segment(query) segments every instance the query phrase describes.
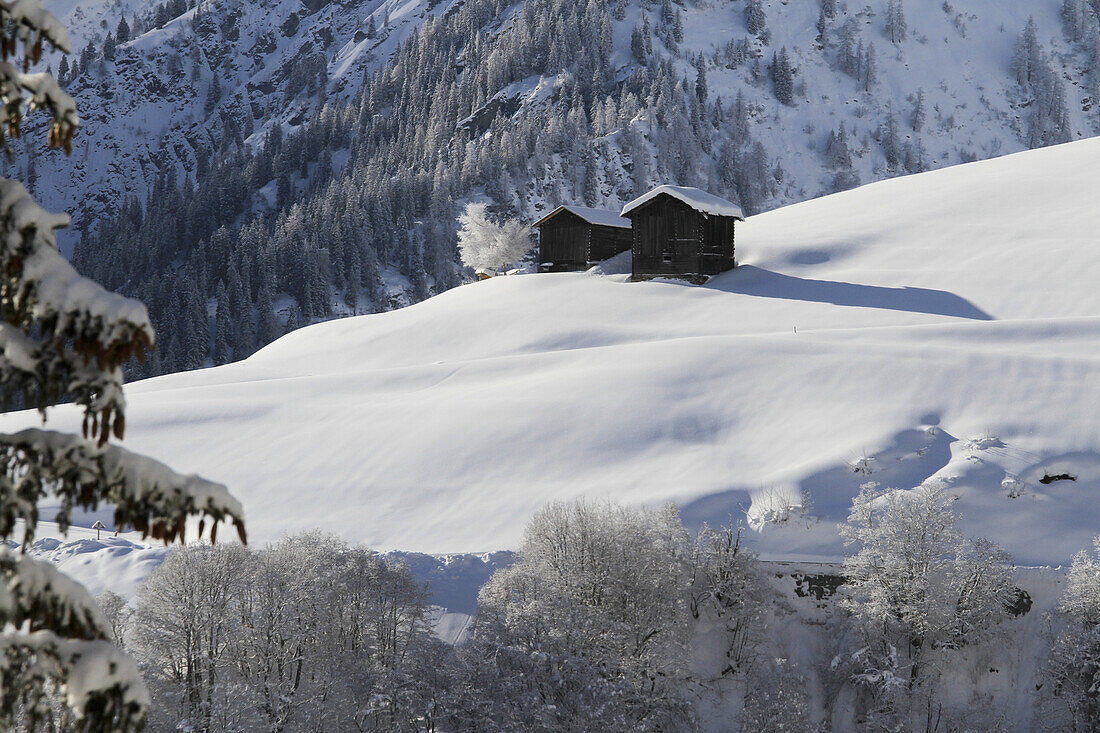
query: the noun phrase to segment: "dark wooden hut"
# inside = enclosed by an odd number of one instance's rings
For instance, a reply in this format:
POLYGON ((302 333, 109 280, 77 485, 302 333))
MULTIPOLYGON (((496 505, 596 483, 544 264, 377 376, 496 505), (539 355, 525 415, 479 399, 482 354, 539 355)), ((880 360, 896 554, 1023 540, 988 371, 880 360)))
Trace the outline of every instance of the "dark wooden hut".
POLYGON ((655 189, 626 205, 621 214, 632 222, 633 281, 670 276, 702 283, 707 277, 735 268, 735 222, 744 218, 739 206, 696 188, 664 185, 655 189))
POLYGON ((630 249, 632 243, 631 222, 611 211, 572 206, 561 206, 533 225, 539 229, 540 271, 547 272, 582 271, 603 260, 630 249))

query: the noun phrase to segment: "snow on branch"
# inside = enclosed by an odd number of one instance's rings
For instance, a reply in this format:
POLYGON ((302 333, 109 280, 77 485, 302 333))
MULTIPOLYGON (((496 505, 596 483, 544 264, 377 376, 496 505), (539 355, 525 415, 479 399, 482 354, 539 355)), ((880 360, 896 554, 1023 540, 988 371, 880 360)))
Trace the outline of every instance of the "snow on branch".
POLYGON ((142 358, 155 339, 145 306, 138 301, 111 292, 77 273, 57 250, 54 230, 68 224, 68 216, 51 214, 39 207, 20 183, 0 178, 0 270, 10 275, 0 282, 0 347, 5 357, 0 368, 0 380, 6 396, 22 394, 27 405, 43 410, 67 397, 85 409, 85 435, 105 443, 111 431, 121 440, 124 430, 121 365, 133 357, 142 358))
POLYGON ((50 631, 9 630, 0 635, 0 664, 6 684, 0 693, 0 728, 7 730, 44 728, 127 733, 142 730, 151 701, 135 663, 109 641, 65 639, 50 631), (62 721, 58 721, 49 701, 51 689, 63 690, 70 710, 62 721))
POLYGON ((59 21, 48 11, 44 9, 38 0, 14 0, 10 3, 0 1, 0 18, 16 26, 12 34, 13 38, 6 39, 5 56, 15 52, 15 35, 26 44, 30 44, 36 55, 30 59, 36 63, 40 58, 42 41, 46 40, 56 49, 65 53, 71 52, 70 40, 65 25, 59 21), (34 42, 31 44, 31 34, 34 34, 34 42))
MULTIPOLYGON (((0 122, 7 126, 7 135, 18 138, 23 115, 24 91, 30 93, 29 107, 33 110, 45 110, 52 119, 49 131, 48 143, 50 148, 59 147, 71 155, 73 134, 79 123, 74 100, 59 87, 55 80, 45 73, 27 74, 31 64, 41 61, 44 40, 56 49, 66 53, 71 51, 67 29, 36 0, 0 0, 0 101, 0 122), (17 54, 20 40, 23 44, 22 71, 7 60, 17 54)), ((5 139, 2 146, 7 149, 5 139)))
POLYGON ((98 445, 73 435, 37 429, 29 429, 13 434, 0 434, 0 536, 10 536, 18 519, 26 519, 23 547, 33 544, 38 501, 47 496, 56 497, 62 503, 56 519, 62 531, 66 531, 73 508, 96 509, 101 501, 115 505, 115 527, 131 527, 142 532, 143 536, 170 542, 183 540, 187 516, 199 514, 198 535, 203 535, 207 517, 211 520, 210 541, 216 541, 218 523, 225 521, 234 525, 242 542, 246 541, 242 507, 224 486, 193 475, 181 475, 159 462, 113 445, 98 445))
POLYGON ((68 637, 87 640, 110 640, 112 635, 112 630, 95 601, 85 589, 49 563, 0 547, 0 625, 9 624, 17 628, 27 624, 30 631, 49 630, 64 634, 68 637))

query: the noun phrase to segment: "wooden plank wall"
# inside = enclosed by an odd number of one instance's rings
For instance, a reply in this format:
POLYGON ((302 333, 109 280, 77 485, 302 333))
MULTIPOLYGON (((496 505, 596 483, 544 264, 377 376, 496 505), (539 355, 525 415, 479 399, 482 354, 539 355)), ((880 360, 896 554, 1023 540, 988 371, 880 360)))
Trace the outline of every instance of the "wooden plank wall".
POLYGON ((666 275, 682 275, 689 276, 717 274, 734 267, 734 219, 730 217, 705 216, 671 196, 661 196, 631 214, 633 225, 633 267, 634 279, 666 275))

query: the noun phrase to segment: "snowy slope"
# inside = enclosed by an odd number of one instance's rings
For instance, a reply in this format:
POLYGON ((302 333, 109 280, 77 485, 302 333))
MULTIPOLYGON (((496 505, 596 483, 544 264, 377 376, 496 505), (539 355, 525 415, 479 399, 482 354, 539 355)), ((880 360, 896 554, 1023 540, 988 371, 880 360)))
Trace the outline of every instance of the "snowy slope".
MULTIPOLYGON (((694 80, 693 57, 707 56, 709 98, 722 97, 728 106, 740 92, 749 103, 752 132, 785 174, 766 207, 803 200, 831 190, 833 175, 823 155, 827 136, 844 122, 853 139, 854 169, 864 183, 890 176, 878 138, 890 114, 896 117, 904 142, 921 144, 926 169, 1023 150, 1026 119, 1034 101, 1017 85, 1010 67, 1014 42, 1030 16, 1036 18, 1040 42, 1067 88, 1068 123, 1077 137, 1100 131, 1100 118, 1084 50, 1062 38, 1059 0, 1008 3, 991 0, 957 0, 951 4, 907 2, 909 38, 894 45, 884 34, 886 0, 842 4, 823 49, 816 40, 819 3, 765 0, 770 42, 749 37, 740 1, 708 0, 682 6, 685 40, 673 53, 654 37, 657 57, 672 58, 679 73, 694 80), (797 95, 791 106, 777 103, 767 79, 755 79, 749 62, 731 68, 711 58, 730 41, 748 40, 765 68, 774 52, 786 47, 796 70, 797 95), (860 41, 877 48, 878 81, 870 91, 836 67, 839 29, 847 20, 856 25, 860 41), (918 135, 909 124, 917 91, 925 93, 927 120, 918 135)), ((115 61, 100 63, 67 86, 79 103, 83 123, 71 159, 47 153, 37 157, 34 193, 48 209, 71 211, 76 225, 91 225, 130 196, 146 198, 158 174, 195 177, 199 159, 218 150, 228 122, 252 144, 275 123, 290 131, 315 114, 322 104, 316 83, 303 91, 295 74, 315 63, 324 76, 328 98, 347 99, 360 87, 364 72, 382 68, 396 48, 428 18, 452 11, 461 0, 362 0, 306 6, 298 0, 217 0, 202 3, 202 21, 197 23, 194 10, 119 47, 115 61), (219 102, 209 109, 204 102, 216 76, 223 91, 219 102), (372 17, 379 34, 365 37, 372 17)), ((97 49, 121 16, 149 11, 154 4, 131 0, 59 0, 48 6, 70 25, 76 49, 93 42, 97 49)), ((612 181, 626 176, 627 158, 613 135, 603 139, 597 150, 608 166, 599 197, 613 205, 623 203, 612 181)), ((642 17, 641 3, 629 1, 622 20, 614 23, 614 61, 624 74, 634 65, 629 36, 642 17)), ((549 80, 533 78, 529 84, 488 91, 490 95, 540 105, 552 96, 549 80)), ((499 18, 487 18, 486 26, 506 39, 510 25, 499 18)), ((542 193, 561 172, 550 170, 537 187, 542 193)), ((68 246, 76 236, 75 229, 61 235, 68 246)), ((643 114, 634 124, 644 130, 647 120, 643 114)), ((648 12, 657 23, 656 3, 648 12)))
MULTIPOLYGON (((738 227, 739 268, 700 288, 672 282, 631 284, 622 275, 554 274, 507 277, 464 286, 400 311, 320 324, 292 333, 242 363, 138 382, 129 388, 127 447, 227 483, 245 505, 250 536, 262 541, 316 526, 380 547, 429 552, 468 552, 514 548, 528 516, 546 501, 586 495, 636 502, 678 501, 690 525, 748 513, 761 529, 754 542, 767 556, 834 558, 842 552, 834 527, 863 480, 907 487, 935 478, 951 485, 968 529, 1002 542, 1022 564, 1059 564, 1083 547, 1100 524, 1095 492, 1100 490, 1100 209, 1094 200, 1100 138, 872 185, 753 217, 738 227), (785 511, 805 488, 813 499, 808 511, 785 511), (1065 473, 1077 480, 1039 481, 1065 473)), ((27 414, 3 418, 6 431, 35 420, 27 414)), ((75 414, 60 408, 51 422, 76 426, 75 414)))
MULTIPOLYGON (((359 89, 365 72, 378 69, 427 16, 447 11, 457 0, 361 0, 311 9, 298 0, 214 0, 202 3, 202 16, 194 9, 117 47, 115 61, 96 61, 93 69, 67 84, 67 91, 76 98, 82 122, 71 159, 52 151, 36 156, 34 192, 41 204, 51 210, 71 211, 75 228, 62 233, 63 247, 71 247, 76 228, 111 212, 130 196, 146 199, 158 175, 169 174, 179 182, 196 177, 199 157, 209 158, 218 148, 228 125, 251 144, 277 123, 290 131, 318 112, 324 102, 317 94, 318 82, 306 71, 312 63, 325 79, 328 99, 348 99, 359 89), (207 105, 208 94, 216 76, 222 92, 215 106, 207 105), (368 39, 366 32, 373 17, 377 33, 368 39)), ((71 25, 74 54, 90 42, 99 49, 108 31, 114 31, 121 17, 149 11, 157 4, 128 0, 61 0, 45 6, 71 25)), ((47 59, 56 70, 59 55, 47 59)), ((35 136, 39 122, 30 121, 35 136)))

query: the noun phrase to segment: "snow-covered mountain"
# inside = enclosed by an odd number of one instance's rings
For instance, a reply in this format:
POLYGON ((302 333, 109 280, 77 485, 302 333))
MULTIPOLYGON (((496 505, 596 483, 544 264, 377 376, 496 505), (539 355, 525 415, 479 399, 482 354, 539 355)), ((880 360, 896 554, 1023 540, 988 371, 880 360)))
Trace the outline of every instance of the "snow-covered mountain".
MULTIPOLYGON (((655 138, 678 130, 658 130, 651 110, 661 99, 624 99, 622 81, 642 65, 667 62, 703 100, 702 115, 714 115, 720 126, 742 123, 763 147, 760 161, 735 161, 760 181, 737 187, 757 211, 910 170, 924 170, 1017 151, 1035 144, 1095 134, 1100 116, 1093 102, 1100 81, 1095 62, 1100 36, 1093 10, 1082 0, 1073 0, 1074 31, 1065 27, 1061 0, 1026 3, 962 0, 950 3, 908 3, 903 32, 888 28, 887 0, 847 3, 796 3, 764 0, 765 27, 749 33, 745 0, 699 0, 687 3, 623 0, 595 5, 611 12, 605 51, 617 80, 596 98, 579 100, 588 116, 584 138, 600 166, 583 198, 613 206, 631 195, 640 155, 654 156, 646 166, 654 178, 692 178, 678 182, 726 190, 730 164, 719 149, 671 150, 655 138), (1033 40, 1061 91, 1021 86, 1012 65, 1015 45, 1030 16, 1036 21, 1033 40), (772 60, 783 51, 790 77, 789 104, 777 100, 772 60), (829 148, 828 140, 843 124, 851 147, 851 165, 829 148), (1055 109, 1057 130, 1032 130, 1029 121, 1039 107, 1055 109), (731 121, 708 109, 720 96, 728 113, 739 94, 744 99, 744 118, 731 121), (640 131, 642 143, 624 133, 640 131)), ((159 175, 199 177, 226 143, 241 138, 255 148, 274 124, 292 132, 317 114, 325 100, 350 100, 369 72, 408 73, 390 62, 395 49, 429 17, 444 17, 465 8, 470 38, 497 46, 495 54, 458 51, 453 74, 478 77, 480 103, 463 119, 443 120, 445 137, 500 133, 521 122, 531 108, 553 103, 568 81, 586 72, 553 55, 531 78, 514 81, 507 70, 527 63, 510 47, 523 4, 458 0, 364 0, 342 3, 224 0, 207 1, 119 46, 103 59, 103 41, 123 16, 154 23, 154 9, 128 0, 88 0, 54 7, 73 26, 74 46, 93 45, 85 65, 67 84, 80 104, 83 122, 72 161, 55 154, 35 158, 35 193, 48 208, 72 211, 78 229, 116 212, 129 195, 144 201, 159 175)), ((552 161, 543 168, 488 194, 530 218, 558 198, 582 198, 570 161, 552 161)), ((384 96, 369 101, 376 115, 391 114, 384 96)), ((271 190, 256 200, 270 204, 271 190)))
MULTIPOLYGON (((428 14, 445 12, 455 0, 365 0, 347 3, 303 3, 296 0, 221 0, 193 5, 185 13, 116 46, 111 60, 103 57, 103 43, 121 19, 152 18, 152 5, 124 0, 46 3, 70 28, 76 60, 85 47, 92 45, 88 67, 70 78, 67 89, 77 100, 83 126, 72 156, 35 155, 35 195, 45 207, 73 212, 75 229, 64 238, 70 246, 76 230, 114 212, 132 195, 144 201, 159 175, 193 180, 202 172, 200 158, 210 161, 226 139, 257 140, 274 123, 293 129, 318 111, 325 98, 347 99, 359 89, 365 74, 377 69, 428 14)), ((48 60, 55 70, 60 58, 56 53, 48 60)))
MULTIPOLYGON (((967 532, 991 536, 1023 564, 1063 564, 1096 534, 1100 472, 1100 305, 1095 172, 1100 166, 1099 138, 879 183, 751 217, 738 228, 739 267, 698 288, 677 282, 630 283, 625 275, 595 273, 512 276, 462 286, 407 309, 309 326, 289 334, 243 362, 138 382, 129 387, 127 446, 226 483, 245 504, 250 537, 263 541, 316 526, 380 547, 435 553, 515 548, 528 515, 549 500, 588 496, 646 503, 676 501, 691 526, 746 514, 757 529, 753 544, 767 556, 834 558, 842 553, 836 527, 863 481, 906 487, 941 480, 956 494, 967 532)), ((76 413, 58 407, 50 424, 76 426, 76 413)), ((4 417, 4 430, 36 419, 26 414, 4 417)))
POLYGON ((111 5, 76 6, 78 45, 90 39, 66 77, 85 118, 74 158, 36 154, 33 165, 34 192, 51 208, 73 210, 77 227, 62 238, 83 273, 148 303, 162 347, 142 376, 239 360, 293 327, 342 315, 393 309, 443 291, 461 281, 455 246, 456 216, 468 200, 488 200, 493 214, 530 221, 562 202, 614 208, 659 182, 695 185, 732 199, 753 213, 863 183, 1091 135, 1100 116, 1093 102, 1100 82, 1100 4, 1076 0, 1035 3, 857 4, 603 0, 585 5, 560 0, 322 3, 217 1, 187 8, 181 0, 136 13, 133 39, 109 45, 111 5))

